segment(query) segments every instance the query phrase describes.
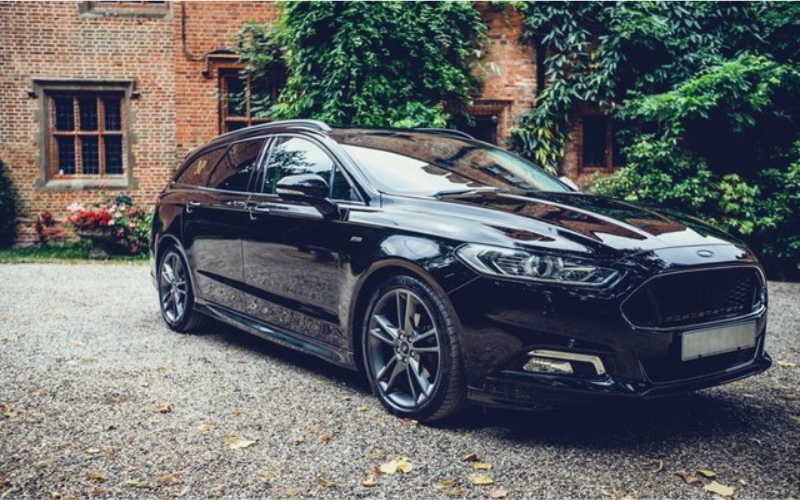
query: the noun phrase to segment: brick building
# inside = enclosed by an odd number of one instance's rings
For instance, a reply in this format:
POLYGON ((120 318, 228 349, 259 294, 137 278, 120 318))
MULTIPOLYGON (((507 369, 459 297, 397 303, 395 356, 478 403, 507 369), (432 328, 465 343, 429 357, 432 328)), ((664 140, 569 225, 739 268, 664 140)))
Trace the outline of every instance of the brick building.
MULTIPOLYGON (((166 183, 186 153, 221 132, 258 122, 249 112, 249 103, 236 107, 219 97, 247 85, 238 78, 239 61, 231 48, 234 35, 247 21, 274 22, 279 13, 275 4, 258 2, 0 2, 0 111, 0 157, 8 166, 21 203, 19 241, 23 244, 34 241, 33 220, 45 209, 63 220, 66 206, 74 201, 93 201, 102 189, 128 191, 138 203, 150 203, 166 183)), ((543 83, 542 56, 529 44, 520 43, 521 19, 514 11, 482 10, 492 43, 485 58, 499 70, 484 78, 482 92, 471 111, 476 121, 471 131, 485 140, 501 143, 511 130, 515 117, 530 108, 543 83)), ((589 172, 611 167, 609 121, 588 111, 576 117, 572 143, 567 145, 562 172, 576 179, 589 172)))

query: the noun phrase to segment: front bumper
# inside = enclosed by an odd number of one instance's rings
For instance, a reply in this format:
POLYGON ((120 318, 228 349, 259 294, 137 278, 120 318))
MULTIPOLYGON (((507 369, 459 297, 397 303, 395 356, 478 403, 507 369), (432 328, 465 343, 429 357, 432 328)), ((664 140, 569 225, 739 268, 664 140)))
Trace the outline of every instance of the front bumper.
MULTIPOLYGON (((628 399, 647 399, 680 394, 727 383, 763 372, 771 366, 772 360, 764 350, 767 315, 766 294, 762 306, 742 316, 722 321, 723 326, 754 322, 756 335, 755 346, 732 352, 689 361, 681 361, 682 334, 699 329, 697 324, 668 328, 645 328, 633 326, 621 313, 621 305, 641 284, 659 273, 631 275, 607 290, 581 290, 481 277, 450 295, 461 324, 461 341, 470 400, 486 405, 517 408, 535 408, 567 403, 628 399), (586 372, 560 375, 525 371, 523 366, 533 350, 546 350, 585 355, 601 359, 605 373, 586 372)), ((696 271, 717 270, 713 265, 696 271)), ((758 264, 754 261, 743 265, 753 268, 758 264)))

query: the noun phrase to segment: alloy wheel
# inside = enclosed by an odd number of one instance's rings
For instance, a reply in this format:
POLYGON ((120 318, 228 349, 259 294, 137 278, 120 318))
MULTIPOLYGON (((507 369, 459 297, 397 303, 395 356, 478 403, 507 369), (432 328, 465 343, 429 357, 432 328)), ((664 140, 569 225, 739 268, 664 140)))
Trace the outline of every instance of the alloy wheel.
POLYGON ((165 318, 169 323, 174 324, 180 322, 185 313, 188 295, 188 286, 186 269, 180 256, 174 251, 170 251, 162 260, 161 269, 159 275, 159 294, 163 313, 165 318))
POLYGON ((419 296, 407 289, 398 288, 389 291, 376 303, 369 321, 368 336, 366 344, 369 369, 377 387, 391 405, 403 410, 413 410, 422 406, 432 395, 440 376, 441 357, 439 332, 436 327, 430 309, 419 296))

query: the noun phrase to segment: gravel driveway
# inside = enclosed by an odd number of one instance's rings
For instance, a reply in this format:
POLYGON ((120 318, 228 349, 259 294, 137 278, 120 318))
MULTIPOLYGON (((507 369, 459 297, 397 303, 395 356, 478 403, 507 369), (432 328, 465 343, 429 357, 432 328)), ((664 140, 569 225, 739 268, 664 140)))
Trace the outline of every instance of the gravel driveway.
POLYGON ((198 336, 173 334, 163 325, 146 265, 0 265, 0 498, 141 497, 400 497, 541 498, 712 498, 711 479, 699 477, 690 485, 674 472, 707 469, 716 472, 716 482, 734 489, 733 498, 800 498, 800 284, 772 283, 768 349, 778 363, 764 375, 674 400, 609 407, 584 407, 537 413, 487 412, 476 409, 441 427, 427 427, 388 416, 356 375, 223 326, 198 336), (378 475, 372 488, 363 485, 380 465, 404 456, 412 466, 410 472, 378 475), (474 452, 491 470, 478 470, 463 457, 474 452), (477 487, 470 481, 474 474, 487 474, 495 484, 477 487))

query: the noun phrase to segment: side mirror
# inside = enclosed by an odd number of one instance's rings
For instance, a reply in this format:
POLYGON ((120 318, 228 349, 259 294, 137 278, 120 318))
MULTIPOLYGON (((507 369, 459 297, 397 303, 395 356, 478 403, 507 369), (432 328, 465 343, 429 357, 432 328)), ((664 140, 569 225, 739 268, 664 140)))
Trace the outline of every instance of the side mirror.
POLYGON ((284 177, 278 181, 276 188, 277 195, 283 200, 308 204, 315 207, 321 214, 327 218, 338 214, 338 208, 335 203, 328 199, 329 187, 328 182, 321 177, 315 174, 302 174, 284 177))
POLYGON ((574 189, 575 191, 580 192, 580 190, 578 186, 568 177, 564 176, 558 178, 561 182, 574 189))

